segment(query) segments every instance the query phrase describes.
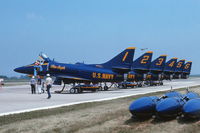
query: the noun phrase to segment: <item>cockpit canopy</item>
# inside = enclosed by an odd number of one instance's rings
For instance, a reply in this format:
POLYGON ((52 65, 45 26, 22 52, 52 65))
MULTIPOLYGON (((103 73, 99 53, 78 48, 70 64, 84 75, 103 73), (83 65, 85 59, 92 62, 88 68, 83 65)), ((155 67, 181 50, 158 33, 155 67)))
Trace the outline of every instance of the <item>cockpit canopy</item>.
POLYGON ((41 54, 40 52, 39 57, 43 62, 49 62, 50 60, 50 59, 46 54, 42 53, 41 54))

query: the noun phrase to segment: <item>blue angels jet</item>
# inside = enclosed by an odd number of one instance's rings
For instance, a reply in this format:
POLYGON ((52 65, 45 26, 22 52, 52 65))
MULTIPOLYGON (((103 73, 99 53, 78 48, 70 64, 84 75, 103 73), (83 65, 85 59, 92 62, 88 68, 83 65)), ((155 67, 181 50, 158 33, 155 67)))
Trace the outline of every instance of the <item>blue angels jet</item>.
MULTIPOLYGON (((64 83, 65 84, 76 83, 80 83, 91 84, 89 83, 97 84, 103 82, 120 82, 124 81, 126 74, 124 73, 130 72, 133 61, 133 57, 135 52, 135 47, 129 47, 119 54, 107 62, 102 64, 81 64, 83 63, 72 64, 60 63, 52 60, 44 54, 40 54, 40 56, 39 57, 43 60, 39 62, 38 61, 32 64, 21 67, 14 69, 15 73, 16 72, 32 75, 36 75, 45 76, 47 73, 56 78, 55 82, 58 84, 64 83)), ((104 85, 104 90, 108 90, 108 86, 104 85)))
POLYGON ((183 60, 178 61, 176 64, 174 72, 173 79, 181 79, 181 77, 182 75, 185 62, 185 59, 181 59, 183 60))
MULTIPOLYGON (((151 63, 153 52, 151 51, 149 51, 145 53, 134 61, 132 65, 131 71, 128 73, 126 81, 127 80, 129 82, 137 82, 137 86, 140 87, 143 85, 143 82, 146 77, 146 75, 149 71, 149 70, 151 63)), ((125 84, 123 85, 125 86, 125 84)), ((125 88, 127 87, 123 87, 125 88)))
POLYGON ((160 84, 158 85, 163 85, 163 73, 166 62, 166 59, 167 55, 162 55, 160 56, 154 60, 151 64, 150 68, 150 72, 148 73, 146 77, 146 81, 149 81, 150 86, 151 86, 155 84, 155 85, 160 84), (156 82, 157 81, 159 82, 156 82))
POLYGON ((192 61, 187 62, 185 65, 184 65, 181 77, 182 79, 186 79, 190 77, 189 76, 191 71, 192 63, 192 61))
POLYGON ((167 62, 164 70, 164 79, 168 80, 177 79, 181 79, 179 78, 186 79, 189 77, 192 65, 192 62, 190 61, 184 64, 185 60, 180 60, 178 63, 177 60, 179 58, 173 58, 167 62))
POLYGON ((165 64, 164 72, 163 70, 164 78, 166 80, 172 80, 173 78, 173 74, 174 76, 175 68, 177 63, 177 59, 179 59, 175 57, 171 59, 165 64))
MULTIPOLYGON (((161 80, 161 74, 163 71, 166 59, 166 55, 162 55, 156 59, 152 62, 151 63, 153 52, 151 51, 149 51, 145 53, 133 62, 132 69, 128 74, 128 76, 127 81, 138 82, 138 86, 141 87, 143 85, 143 81, 150 81, 161 80)), ((146 82, 146 84, 150 84, 151 85, 149 82, 146 82)), ((161 81, 161 85, 163 84, 161 81)))

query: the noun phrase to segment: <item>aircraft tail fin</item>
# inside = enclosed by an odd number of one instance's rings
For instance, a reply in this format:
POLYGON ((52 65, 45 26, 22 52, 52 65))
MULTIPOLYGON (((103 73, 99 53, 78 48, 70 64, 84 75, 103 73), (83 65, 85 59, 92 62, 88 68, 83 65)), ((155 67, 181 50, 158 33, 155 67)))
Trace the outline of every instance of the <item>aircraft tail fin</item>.
POLYGON ((166 60, 167 55, 162 55, 160 56, 154 60, 151 64, 150 70, 155 71, 163 71, 165 66, 166 60))
POLYGON ((132 67, 134 70, 148 70, 150 68, 153 52, 151 51, 149 51, 145 53, 134 61, 132 67))
POLYGON ((179 61, 176 63, 175 70, 175 72, 182 72, 183 71, 184 63, 185 65, 185 60, 183 59, 179 61))
POLYGON ((190 73, 191 72, 192 62, 190 61, 186 63, 183 68, 183 72, 186 73, 190 73))
POLYGON ((175 58, 170 59, 165 65, 164 71, 169 72, 174 72, 177 61, 178 58, 173 57, 175 58))
POLYGON ((107 62, 100 65, 103 66, 105 68, 110 68, 121 71, 122 70, 130 70, 132 64, 135 51, 135 47, 130 47, 126 49, 122 52, 107 62))

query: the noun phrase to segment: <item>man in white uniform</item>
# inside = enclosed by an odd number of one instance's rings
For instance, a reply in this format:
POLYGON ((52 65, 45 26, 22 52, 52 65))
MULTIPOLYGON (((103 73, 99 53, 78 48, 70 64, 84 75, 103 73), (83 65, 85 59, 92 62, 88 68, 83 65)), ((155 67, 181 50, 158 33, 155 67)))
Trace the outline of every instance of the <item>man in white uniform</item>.
POLYGON ((34 76, 33 75, 31 81, 30 79, 31 90, 32 94, 36 94, 36 81, 34 76))
POLYGON ((52 82, 53 84, 52 79, 50 76, 50 74, 47 74, 46 82, 47 92, 48 96, 47 99, 50 99, 51 97, 50 90, 52 86, 52 82))

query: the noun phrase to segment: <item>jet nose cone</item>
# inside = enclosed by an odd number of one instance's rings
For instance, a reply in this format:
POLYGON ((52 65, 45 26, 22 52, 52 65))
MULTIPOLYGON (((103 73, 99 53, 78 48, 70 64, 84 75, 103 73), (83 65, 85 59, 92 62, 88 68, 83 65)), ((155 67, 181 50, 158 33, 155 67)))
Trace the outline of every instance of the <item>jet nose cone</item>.
POLYGON ((34 66, 24 66, 16 68, 15 67, 14 71, 19 73, 28 74, 33 74, 34 72, 34 66))
POLYGON ((15 72, 20 72, 18 73, 22 72, 23 68, 22 70, 22 67, 19 67, 14 69, 15 72))

